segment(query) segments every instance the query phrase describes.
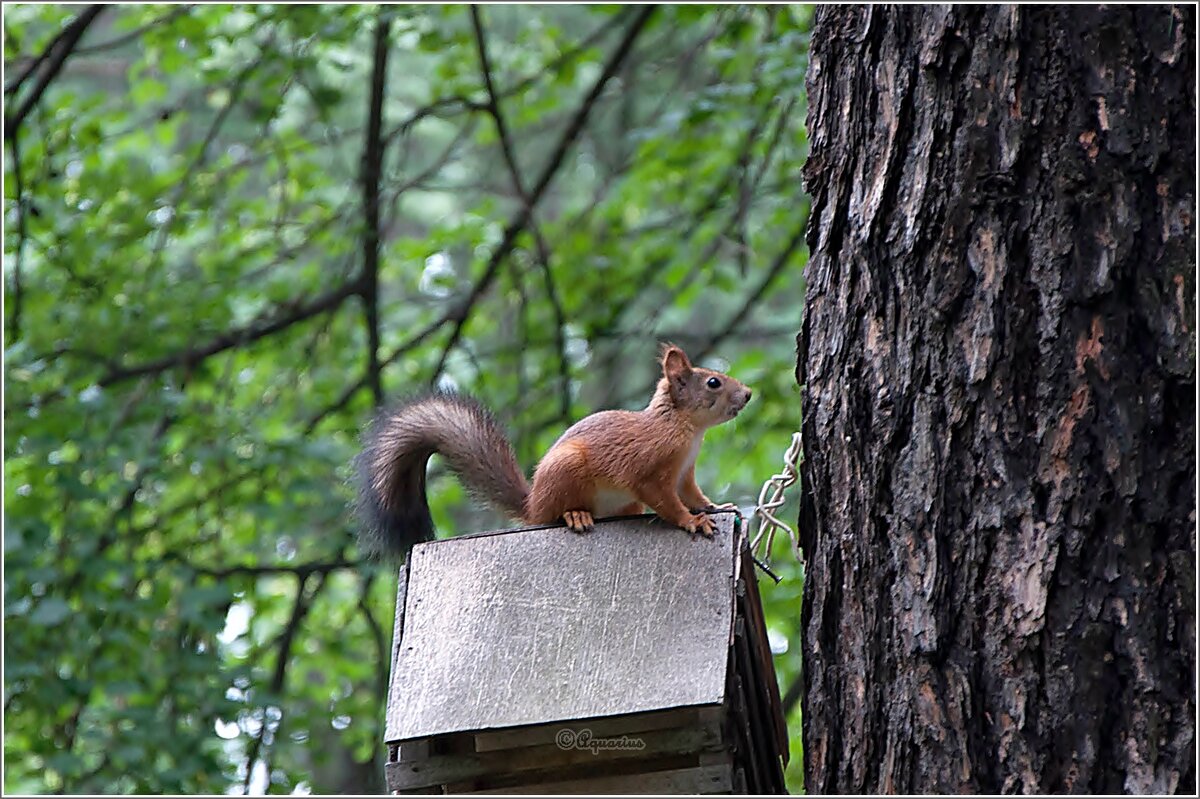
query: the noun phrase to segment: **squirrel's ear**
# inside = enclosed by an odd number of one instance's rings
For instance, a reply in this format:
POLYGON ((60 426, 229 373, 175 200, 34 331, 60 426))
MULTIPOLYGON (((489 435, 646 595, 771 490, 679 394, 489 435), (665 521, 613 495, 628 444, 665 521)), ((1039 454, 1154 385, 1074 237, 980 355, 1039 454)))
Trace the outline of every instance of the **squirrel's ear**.
POLYGON ((692 365, 684 352, 675 345, 668 344, 663 346, 662 361, 663 372, 666 377, 673 380, 682 380, 691 375, 692 365))

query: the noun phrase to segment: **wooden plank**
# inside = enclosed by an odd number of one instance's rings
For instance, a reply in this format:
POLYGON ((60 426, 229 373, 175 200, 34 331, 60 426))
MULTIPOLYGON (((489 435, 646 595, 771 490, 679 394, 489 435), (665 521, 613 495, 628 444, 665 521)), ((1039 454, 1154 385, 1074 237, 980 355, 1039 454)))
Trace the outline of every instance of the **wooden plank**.
POLYGON ((408 742, 404 742, 398 745, 396 755, 392 758, 392 762, 403 762, 422 761, 430 757, 431 749, 429 738, 408 742))
POLYGON ((732 786, 731 766, 725 764, 721 765, 694 767, 639 774, 610 776, 542 783, 529 783, 513 787, 483 790, 475 792, 481 794, 614 794, 633 795, 656 794, 707 794, 728 793, 732 786))
MULTIPOLYGON (((393 637, 391 644, 391 669, 394 674, 403 636, 403 624, 404 620, 407 588, 408 564, 406 560, 398 569, 397 584, 397 595, 394 614, 393 637)), ((407 747, 407 753, 411 756, 415 754, 414 747, 423 747, 425 753, 429 752, 427 742, 416 742, 403 746, 393 743, 388 743, 388 762, 394 762, 403 758, 407 747)), ((395 792, 394 786, 387 784, 388 792, 395 792)))
POLYGON ((562 730, 566 729, 576 734, 586 728, 594 735, 607 736, 675 728, 694 727, 719 718, 723 712, 721 705, 713 705, 618 716, 603 717, 551 724, 544 724, 477 733, 474 737, 476 751, 483 752, 553 743, 562 730))
POLYGON ((398 568, 397 585, 397 596, 395 606, 391 659, 391 671, 395 673, 398 655, 401 647, 406 605, 408 573, 409 565, 407 561, 398 568))
POLYGON ((389 692, 385 741, 392 742, 454 732, 477 731, 719 703, 724 699, 727 638, 733 612, 734 513, 714 513, 718 530, 714 539, 694 538, 652 516, 599 523, 591 534, 577 535, 558 527, 429 542, 414 547, 410 559, 402 645, 397 649, 389 692))
POLYGON ((701 766, 716 765, 724 764, 728 765, 732 765, 732 756, 729 750, 725 747, 713 750, 699 753, 697 759, 697 764, 701 766))
POLYGON ((732 777, 732 792, 737 795, 748 795, 748 790, 744 768, 738 767, 734 769, 732 777))
POLYGON ((744 724, 745 718, 745 710, 739 698, 739 689, 740 679, 737 673, 737 664, 735 648, 731 645, 728 653, 729 663, 727 670, 727 699, 725 704, 724 729, 724 737, 727 743, 727 747, 733 755, 735 768, 741 767, 746 773, 747 784, 749 785, 748 769, 752 755, 750 738, 748 725, 744 724))
POLYGON ((766 793, 762 785, 768 781, 762 771, 762 764, 751 727, 750 712, 745 694, 743 678, 739 675, 735 675, 734 680, 735 685, 732 706, 732 713, 737 733, 737 745, 741 755, 739 761, 745 769, 748 788, 752 794, 766 793))
POLYGON ((434 756, 422 761, 390 763, 386 765, 387 784, 392 790, 453 784, 486 777, 506 777, 525 771, 543 774, 547 780, 568 773, 575 766, 612 768, 621 761, 641 762, 676 755, 691 755, 719 750, 723 744, 720 720, 714 720, 699 728, 662 730, 606 737, 596 735, 566 736, 561 743, 481 753, 434 756))
POLYGON ((760 679, 766 688, 776 748, 784 766, 790 761, 790 745, 773 658, 770 648, 756 572, 753 565, 751 554, 747 548, 740 555, 744 569, 746 589, 744 593, 745 609, 749 635, 755 651, 760 671, 760 679))
POLYGON ((696 754, 676 754, 644 759, 631 759, 612 761, 601 761, 591 764, 578 764, 565 771, 557 769, 484 777, 471 780, 448 783, 442 787, 445 793, 465 793, 489 790, 512 789, 516 786, 548 781, 563 782, 626 775, 635 775, 687 768, 694 768, 701 765, 696 754))
POLYGON ((744 703, 751 741, 751 753, 753 761, 751 789, 757 793, 785 793, 782 770, 775 743, 773 721, 759 670, 755 662, 745 618, 739 614, 735 638, 736 670, 740 680, 739 699, 744 703))
POLYGON ((734 649, 736 663, 735 670, 738 676, 738 701, 742 709, 741 716, 749 742, 749 751, 748 785, 753 792, 762 794, 773 793, 771 775, 770 760, 774 755, 771 739, 762 735, 761 709, 756 690, 754 669, 748 657, 744 618, 739 610, 734 649))

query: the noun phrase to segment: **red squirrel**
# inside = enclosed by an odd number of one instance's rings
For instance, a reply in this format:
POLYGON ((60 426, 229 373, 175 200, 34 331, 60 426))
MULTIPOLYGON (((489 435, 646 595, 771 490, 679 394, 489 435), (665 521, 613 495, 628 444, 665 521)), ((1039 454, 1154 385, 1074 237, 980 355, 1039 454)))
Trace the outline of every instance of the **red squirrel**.
POLYGON ((717 508, 695 483, 694 466, 706 429, 733 419, 748 403, 752 392, 746 385, 724 374, 692 365, 682 349, 664 344, 660 359, 663 375, 649 404, 642 411, 606 410, 588 416, 568 428, 538 463, 531 487, 518 464, 510 442, 491 413, 474 398, 451 392, 439 392, 415 398, 382 413, 368 429, 359 460, 359 512, 363 525, 360 542, 366 552, 404 556, 413 544, 433 538, 433 526, 426 498, 426 464, 435 451, 473 494, 525 524, 551 524, 562 520, 572 532, 590 532, 596 517, 638 514, 648 505, 658 516, 688 532, 712 537, 716 526, 703 511, 717 508))

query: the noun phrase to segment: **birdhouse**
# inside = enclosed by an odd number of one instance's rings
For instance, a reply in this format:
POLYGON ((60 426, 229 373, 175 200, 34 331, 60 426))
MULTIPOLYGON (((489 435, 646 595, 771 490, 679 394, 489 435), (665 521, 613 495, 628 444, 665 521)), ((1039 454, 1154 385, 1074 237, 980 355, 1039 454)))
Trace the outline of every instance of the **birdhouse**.
POLYGON ((558 527, 505 530, 425 543, 414 548, 400 575, 386 722, 386 786, 395 793, 784 793, 783 769, 788 757, 788 742, 753 565, 738 514, 713 513, 718 528, 714 538, 693 537, 649 515, 598 522, 592 533, 579 535, 558 527))

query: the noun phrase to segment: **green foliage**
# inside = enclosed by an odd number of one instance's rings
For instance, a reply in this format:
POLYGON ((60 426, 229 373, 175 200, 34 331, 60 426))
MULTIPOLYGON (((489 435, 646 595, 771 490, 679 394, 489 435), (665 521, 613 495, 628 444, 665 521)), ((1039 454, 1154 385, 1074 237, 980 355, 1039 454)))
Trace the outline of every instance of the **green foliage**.
MULTIPOLYGON (((241 785, 274 792, 380 790, 381 729, 395 584, 391 569, 357 563, 347 466, 372 407, 368 323, 360 288, 366 227, 361 180, 375 25, 390 20, 380 183, 379 357, 389 398, 438 382, 471 390, 499 412, 527 469, 570 422, 603 407, 637 407, 650 396, 658 340, 676 340, 704 364, 729 371, 756 388, 749 411, 709 435, 697 476, 709 495, 751 506, 800 423, 793 348, 802 305, 806 199, 800 186, 809 9, 796 7, 660 7, 601 96, 491 285, 460 314, 521 204, 491 116, 466 6, 275 6, 119 6, 105 9, 8 143, 5 166, 5 790, 216 794, 241 785)), ((524 190, 530 190, 637 11, 617 6, 483 7, 481 11, 495 83, 524 190)), ((799 677, 800 572, 779 542, 774 564, 786 581, 762 586, 783 690, 799 677)), ((7 5, 4 18, 6 71, 11 80, 81 13, 82 6, 7 5)), ((435 466, 429 487, 440 535, 504 525, 435 466)), ((793 715, 790 786, 801 787, 799 719, 793 715)))

